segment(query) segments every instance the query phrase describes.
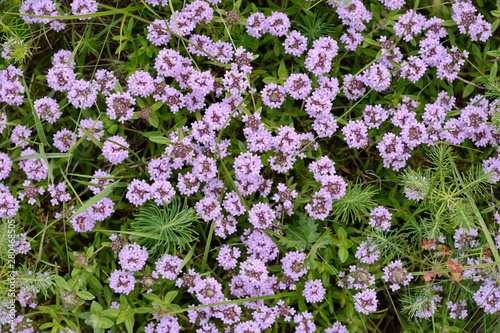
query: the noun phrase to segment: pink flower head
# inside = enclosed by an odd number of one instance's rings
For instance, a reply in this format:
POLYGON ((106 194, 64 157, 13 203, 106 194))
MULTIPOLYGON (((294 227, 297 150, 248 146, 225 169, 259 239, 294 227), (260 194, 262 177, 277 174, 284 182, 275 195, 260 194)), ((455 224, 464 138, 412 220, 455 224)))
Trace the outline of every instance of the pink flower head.
POLYGON ((107 139, 103 144, 102 153, 105 158, 112 164, 117 164, 123 162, 129 155, 128 149, 130 146, 123 137, 119 136, 112 136, 107 139))

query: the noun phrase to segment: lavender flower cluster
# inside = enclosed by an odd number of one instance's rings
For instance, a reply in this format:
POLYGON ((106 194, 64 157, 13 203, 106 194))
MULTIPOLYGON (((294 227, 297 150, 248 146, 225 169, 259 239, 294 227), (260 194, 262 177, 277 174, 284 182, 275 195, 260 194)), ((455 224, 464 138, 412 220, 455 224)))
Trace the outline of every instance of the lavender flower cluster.
MULTIPOLYGON (((111 70, 99 69, 89 78, 77 66, 72 51, 61 49, 54 54, 51 67, 46 69, 46 86, 52 90, 32 102, 34 122, 22 123, 7 112, 0 114, 0 129, 13 147, 0 155, 0 179, 10 185, 0 184, 0 218, 16 218, 23 203, 48 208, 53 219, 68 222, 77 233, 91 233, 98 222, 107 226, 117 207, 133 210, 151 200, 157 205, 168 205, 176 195, 192 198, 196 212, 221 240, 216 260, 226 280, 186 266, 182 257, 166 253, 154 262, 154 269, 149 271, 148 260, 152 262, 147 248, 115 234, 109 238, 119 266, 109 274, 109 287, 116 293, 128 295, 142 287, 149 294, 168 280, 178 288, 184 288, 198 304, 207 305, 235 299, 257 298, 297 290, 307 303, 323 302, 328 287, 307 263, 307 254, 302 248, 282 254, 270 235, 282 236, 288 218, 298 213, 323 222, 332 214, 333 204, 344 197, 350 185, 322 145, 332 139, 342 139, 351 150, 376 148, 385 168, 404 169, 414 150, 423 145, 433 146, 441 141, 458 146, 468 140, 477 147, 498 147, 500 138, 491 121, 500 104, 478 94, 459 110, 456 98, 444 90, 423 106, 415 96, 397 96, 392 106, 363 98, 370 93, 387 94, 395 83, 415 86, 425 78, 455 82, 470 53, 445 44, 448 34, 442 18, 428 18, 415 10, 403 10, 404 0, 380 0, 386 9, 403 11, 393 26, 395 36, 379 36, 373 43, 381 55, 357 72, 346 71, 333 78, 332 67, 342 64, 342 54, 356 54, 365 39, 362 33, 373 20, 373 14, 358 0, 344 6, 335 1, 327 0, 346 29, 338 39, 325 35, 312 40, 294 26, 286 12, 250 12, 244 24, 245 34, 256 39, 280 41, 285 55, 304 67, 293 65, 294 72, 261 84, 254 79, 258 69, 251 64, 258 57, 241 46, 200 33, 211 24, 217 24, 218 1, 195 0, 164 19, 155 19, 146 27, 148 39, 156 53, 150 64, 132 71, 124 80, 111 70), (79 214, 79 195, 69 180, 54 172, 54 164, 46 155, 69 157, 77 153, 83 146, 103 157, 92 165, 93 175, 84 193, 99 194, 127 169, 142 176, 129 180, 124 191, 113 189, 79 214), (190 120, 164 136, 166 147, 141 159, 138 154, 144 150, 135 134, 126 134, 139 117, 146 119, 159 112, 190 120), (300 125, 275 123, 272 115, 284 111, 284 105, 301 105, 300 125), (358 100, 362 109, 349 109, 345 115, 336 115, 336 105, 358 100), (53 132, 50 145, 41 144, 40 122, 47 133, 53 132), (408 52, 399 40, 418 44, 418 52, 408 52), (201 65, 206 61, 223 69, 217 73, 201 65), (172 41, 182 37, 186 49, 174 48, 172 41), (68 118, 76 111, 81 115, 70 128, 68 118), (307 178, 302 188, 291 182, 293 178, 307 178), (160 111, 143 107, 156 104, 164 106, 160 111), (22 174, 22 182, 15 183, 14 171, 22 174), (295 168, 301 166, 305 171, 299 175, 295 168), (236 136, 241 146, 235 149, 236 136), (221 241, 232 238, 238 243, 221 241)), ((188 310, 188 321, 200 332, 217 332, 220 322, 235 332, 257 332, 271 328, 279 319, 293 324, 297 332, 315 332, 317 323, 311 311, 299 311, 282 299, 271 306, 262 299, 188 310)), ((360 242, 348 271, 339 271, 337 286, 354 291, 353 302, 356 312, 368 315, 379 308, 372 265, 381 259, 380 242, 370 237, 360 242)), ((455 1, 452 6, 452 18, 461 34, 467 34, 472 41, 486 42, 492 34, 491 24, 467 1, 455 1)), ((25 0, 19 9, 26 24, 46 24, 59 33, 66 29, 61 9, 51 0, 25 0), (43 15, 54 19, 28 16, 43 15)), ((26 106, 24 72, 11 64, 0 70, 0 104, 12 107, 26 106)), ((479 270, 468 270, 463 274, 483 282, 473 299, 487 314, 500 311, 498 281, 485 278, 479 270)), ((400 259, 384 265, 382 279, 393 292, 409 285, 413 277, 400 259)), ((385 206, 376 206, 366 218, 374 233, 390 233, 392 214, 385 206)), ((159 316, 144 327, 145 332, 181 331, 178 316, 159 316)), ((479 246, 477 230, 459 229, 454 236, 456 250, 465 250, 479 246)), ((73 0, 70 5, 73 16, 97 13, 98 1, 73 0)), ((18 289, 18 303, 23 307, 36 307, 37 288, 23 286, 18 289)), ((492 172, 492 184, 500 180, 500 156, 483 161, 484 172, 492 172)), ((463 319, 467 314, 464 301, 449 302, 450 317, 463 319)), ((426 319, 433 314, 441 296, 435 296, 419 316, 426 319)), ((19 253, 26 253, 30 247, 25 234, 18 241, 19 253)), ((347 332, 347 328, 338 321, 324 332, 347 332)), ((406 197, 420 201, 427 193, 408 190, 406 197)), ((168 7, 168 0, 146 0, 147 5, 168 7)))

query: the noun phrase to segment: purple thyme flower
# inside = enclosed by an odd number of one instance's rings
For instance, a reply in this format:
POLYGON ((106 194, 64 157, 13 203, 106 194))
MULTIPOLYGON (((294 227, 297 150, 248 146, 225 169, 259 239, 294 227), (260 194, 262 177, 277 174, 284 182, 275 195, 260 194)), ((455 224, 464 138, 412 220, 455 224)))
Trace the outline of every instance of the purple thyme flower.
POLYGON ((203 304, 207 304, 219 302, 224 300, 224 295, 222 291, 222 285, 215 279, 211 277, 208 277, 204 279, 199 279, 195 284, 193 290, 196 295, 197 299, 203 304))
POLYGON ((476 9, 471 2, 467 1, 458 1, 453 3, 452 8, 453 12, 452 19, 458 24, 459 30, 462 34, 468 33, 470 36, 472 41, 476 41, 479 40, 485 43, 492 34, 491 29, 492 27, 490 23, 484 20, 483 15, 481 14, 476 15, 476 9))
POLYGON ((231 247, 228 245, 223 245, 221 248, 217 257, 217 261, 222 268, 226 270, 230 270, 236 268, 236 267, 238 263, 237 259, 241 256, 241 251, 236 247, 231 247))
POLYGON ((29 199, 28 200, 28 204, 33 205, 37 202, 36 201, 35 198, 39 195, 44 193, 45 189, 42 187, 38 187, 34 185, 32 185, 30 180, 25 180, 23 183, 24 188, 24 192, 18 192, 18 197, 21 201, 25 198, 29 199))
POLYGON ((54 67, 48 70, 47 77, 47 83, 49 87, 57 91, 64 92, 70 90, 76 80, 76 75, 71 68, 65 67, 54 67))
POLYGON ((295 323, 299 324, 300 325, 296 328, 295 332, 300 333, 311 333, 316 332, 316 326, 313 321, 313 315, 309 312, 305 311, 295 315, 293 319, 295 323))
POLYGON ((298 31, 294 30, 287 34, 286 38, 283 44, 285 52, 285 53, 290 54, 296 57, 300 57, 302 54, 307 48, 307 38, 302 35, 298 32, 298 31))
POLYGON ((230 62, 233 58, 234 52, 232 45, 230 43, 221 41, 220 40, 210 44, 208 50, 206 50, 212 57, 213 60, 221 63, 226 64, 230 62))
POLYGON ((232 191, 226 193, 224 200, 222 204, 225 210, 234 216, 238 216, 244 214, 246 210, 239 197, 236 191, 232 191))
POLYGON ((363 115, 363 120, 367 128, 379 128, 382 123, 389 117, 389 113, 385 110, 383 109, 381 105, 377 104, 378 105, 367 105, 364 110, 363 115))
POLYGON ((0 180, 2 180, 8 178, 9 175, 12 168, 12 161, 8 155, 4 153, 0 153, 0 180))
POLYGON ((333 326, 329 328, 325 329, 325 333, 349 333, 349 332, 346 326, 343 325, 339 322, 335 322, 333 326))
POLYGON ((167 24, 165 20, 161 19, 152 20, 152 24, 147 26, 148 32, 147 39, 157 46, 167 45, 171 38, 171 34, 168 31, 167 24))
POLYGON ((345 34, 344 34, 340 37, 340 41, 344 43, 345 45, 345 49, 351 51, 355 51, 360 44, 362 43, 363 39, 363 35, 352 28, 349 28, 345 34))
POLYGON ((112 136, 107 139, 103 144, 102 153, 105 158, 112 164, 117 164, 123 162, 129 155, 128 149, 130 146, 123 137, 119 136, 112 136))
POLYGON ((86 211, 90 217, 94 220, 99 221, 103 221, 114 213, 114 203, 110 198, 106 197, 104 197, 96 203, 89 207, 90 208, 86 211))
POLYGON ((95 177, 100 177, 98 178, 94 178, 89 182, 96 185, 89 185, 89 189, 95 194, 99 193, 99 192, 107 186, 104 186, 112 182, 112 175, 101 170, 96 170, 93 175, 95 177))
POLYGON ((127 192, 126 197, 130 203, 136 206, 140 206, 141 205, 148 200, 151 199, 151 192, 150 194, 151 187, 145 180, 134 179, 127 187, 127 192))
POLYGON ((360 244, 355 255, 355 258, 360 259, 358 260, 362 263, 370 264, 378 260, 381 253, 378 249, 377 251, 378 244, 374 243, 372 239, 368 239, 360 244))
POLYGON ((332 209, 332 198, 330 194, 325 190, 321 190, 313 194, 311 201, 304 207, 310 216, 316 219, 323 220, 329 215, 332 209))
POLYGON ((222 129, 229 125, 231 113, 232 112, 231 107, 227 104, 220 102, 216 103, 212 103, 205 111, 203 119, 213 130, 217 131, 222 129))
POLYGON ((414 56, 410 56, 407 61, 403 61, 401 64, 401 70, 399 74, 401 78, 406 78, 415 83, 424 75, 427 69, 427 65, 421 58, 414 56))
POLYGON ((345 136, 345 140, 350 148, 362 148, 368 145, 369 141, 369 138, 366 126, 362 120, 358 120, 354 121, 349 121, 346 126, 342 127, 342 132, 345 136))
POLYGON ((34 108, 40 119, 43 119, 52 124, 54 124, 57 119, 59 119, 62 113, 59 109, 59 105, 55 99, 48 97, 44 97, 39 99, 34 102, 34 108))
POLYGON ((71 85, 67 94, 68 99, 71 104, 76 108, 84 109, 92 107, 96 101, 98 92, 96 86, 91 84, 91 82, 84 80, 74 80, 71 85))
MULTIPOLYGON (((98 4, 96 0, 73 0, 70 5, 72 12, 73 15, 77 15, 92 14, 97 12, 98 8, 98 4)), ((87 18, 81 18, 78 20, 87 20, 91 18, 89 17, 87 18)))
MULTIPOLYGON (((83 128, 78 128, 78 137, 83 137, 81 136, 88 135, 82 130, 84 129, 92 136, 97 140, 100 141, 101 138, 104 134, 103 126, 103 122, 99 120, 87 119, 82 119, 80 122, 80 126, 83 128)), ((92 140, 90 136, 87 136, 85 140, 90 141, 92 140)))
POLYGON ((307 269, 303 267, 304 261, 306 257, 305 254, 295 251, 291 251, 286 254, 284 258, 281 259, 282 268, 285 275, 290 278, 294 281, 298 281, 299 278, 307 273, 307 269))
POLYGON ((319 48, 313 48, 308 51, 304 62, 306 69, 315 75, 319 77, 323 74, 330 72, 332 68, 332 61, 336 52, 326 50, 322 48, 318 47, 319 48))
POLYGON ((445 305, 450 309, 449 317, 453 319, 459 319, 463 320, 467 317, 468 313, 466 308, 467 304, 467 300, 462 300, 458 302, 454 302, 450 301, 445 305))
POLYGON ((169 49, 160 50, 155 62, 154 68, 156 69, 158 74, 167 77, 174 77, 179 74, 181 70, 184 66, 183 65, 185 58, 181 56, 179 52, 175 50, 169 49))
POLYGON ((406 1, 404 0, 379 0, 384 6, 386 8, 389 10, 394 10, 401 9, 401 7, 403 7, 406 1))
POLYGON ((96 220, 95 220, 89 216, 88 212, 85 211, 73 217, 70 221, 71 224, 76 232, 85 232, 92 231, 95 226, 96 222, 96 220))
POLYGON ((311 118, 318 118, 318 117, 331 115, 332 101, 326 89, 316 89, 312 94, 312 95, 305 100, 305 110, 311 118))
POLYGON ((268 32, 273 35, 280 37, 286 35, 291 25, 288 17, 285 13, 277 12, 272 12, 270 16, 266 18, 266 24, 268 32))
POLYGON ((16 125, 12 131, 11 135, 10 140, 15 146, 25 147, 29 145, 28 139, 31 135, 32 134, 32 130, 28 129, 26 126, 22 125, 16 125))
POLYGON ((403 268, 403 263, 399 260, 393 261, 386 267, 384 267, 384 274, 382 277, 382 279, 390 284, 390 288, 395 291, 400 289, 400 285, 407 286, 413 277, 407 270, 403 268))
POLYGON ((262 36, 262 34, 268 32, 269 24, 264 14, 260 12, 255 12, 257 13, 253 13, 247 18, 246 27, 247 34, 256 38, 258 38, 262 36))
POLYGON ((247 249, 246 253, 253 257, 259 259, 263 261, 268 261, 276 259, 278 255, 278 247, 274 243, 271 238, 267 235, 262 230, 256 229, 252 230, 246 229, 241 237, 242 242, 246 245, 247 249))
MULTIPOLYGON (((46 179, 48 175, 48 166, 46 160, 39 158, 32 158, 28 159, 19 161, 19 165, 23 170, 26 174, 28 179, 38 180, 38 181, 46 179)), ((38 154, 36 151, 31 148, 26 148, 28 149, 23 150, 20 155, 23 156, 38 154)))
POLYGON ((287 93, 295 99, 302 100, 308 96, 311 91, 311 81, 306 74, 296 73, 292 73, 287 79, 284 84, 284 87, 287 93))
POLYGON ((233 234, 237 229, 236 227, 237 223, 236 219, 231 215, 227 215, 227 216, 220 214, 217 218, 215 222, 215 226, 214 231, 217 236, 222 238, 224 239, 228 237, 226 236, 233 234))
POLYGON ((276 217, 276 211, 272 210, 269 204, 263 203, 258 203, 253 205, 248 214, 249 220, 255 228, 266 229, 270 229, 273 225, 273 221, 276 217))
POLYGON ((19 202, 10 192, 7 186, 0 184, 0 218, 5 219, 12 219, 17 213, 20 207, 19 202))
POLYGON ((175 194, 175 190, 169 181, 165 180, 156 180, 150 187, 151 200, 152 198, 157 205, 164 205, 169 204, 172 200, 172 198, 175 194))
POLYGON ((113 120, 118 118, 118 121, 122 123, 132 118, 134 109, 132 107, 135 103, 135 98, 132 97, 130 93, 126 92, 124 93, 114 93, 110 95, 106 98, 107 112, 109 118, 113 120))
POLYGON ((53 137, 53 141, 54 141, 53 145, 62 152, 66 152, 70 150, 76 142, 77 137, 74 133, 67 129, 63 129, 55 133, 53 137))
POLYGON ((178 189, 180 194, 186 195, 190 195, 197 192, 199 188, 200 184, 200 182, 193 173, 189 172, 188 172, 184 174, 178 174, 177 190, 178 189))
POLYGON ((20 77, 24 74, 21 70, 17 68, 10 64, 5 70, 0 70, 0 102, 4 102, 12 106, 18 106, 22 105, 23 101, 24 90, 24 86, 21 82, 20 77))
POLYGON ((148 253, 146 248, 141 246, 136 243, 128 244, 123 247, 120 251, 118 256, 119 260, 119 263, 123 269, 130 271, 137 271, 141 270, 144 266, 148 257, 148 253))
POLYGON ((208 196, 198 201, 195 206, 196 212, 201 216, 204 221, 210 221, 214 220, 221 214, 222 208, 217 197, 212 196, 208 196))
POLYGON ((403 36, 404 34, 403 41, 409 42, 416 35, 420 33, 423 29, 426 21, 425 17, 421 14, 417 13, 413 10, 409 10, 404 14, 402 15, 396 23, 394 27, 395 32, 397 36, 403 36))
POLYGON ((359 77, 354 76, 351 74, 349 74, 344 77, 344 85, 343 92, 346 97, 350 100, 355 100, 361 97, 365 93, 366 89, 362 79, 359 77))
POLYGON ((380 152, 380 156, 384 159, 384 167, 388 168, 391 167, 396 171, 400 169, 406 165, 406 161, 410 156, 410 154, 406 152, 406 147, 401 137, 399 137, 392 133, 385 133, 382 139, 382 141, 377 144, 377 148, 380 152))
POLYGON ((134 96, 139 96, 144 98, 152 94, 155 89, 152 76, 148 72, 142 71, 136 71, 127 79, 127 86, 131 95, 134 96))
POLYGON ((390 219, 392 218, 392 214, 385 207, 381 206, 377 206, 370 214, 370 218, 369 223, 375 230, 380 231, 384 231, 391 227, 390 219))
POLYGON ((455 248, 459 249, 463 249, 468 248, 473 249, 479 247, 480 243, 479 242, 476 238, 478 235, 478 230, 476 229, 471 229, 469 230, 461 228, 456 230, 454 236, 453 235, 454 240, 454 244, 455 248))
POLYGON ((130 272, 122 270, 114 270, 111 274, 109 279, 110 281, 110 286, 115 292, 120 293, 129 294, 133 290, 135 286, 136 280, 133 275, 133 272, 130 272))
POLYGON ((98 69, 95 73, 92 84, 95 85, 95 88, 104 95, 108 96, 115 87, 116 82, 118 82, 118 80, 114 74, 110 71, 102 69, 98 69))
POLYGON ((362 268, 355 265, 350 265, 349 272, 346 277, 345 272, 340 272, 339 275, 340 278, 338 282, 338 287, 344 287, 350 289, 358 289, 360 290, 369 288, 371 285, 375 284, 375 277, 369 273, 367 269, 362 268))
POLYGON ((376 311, 378 303, 375 289, 367 289, 358 293, 353 297, 355 302, 354 306, 357 311, 364 314, 368 315, 372 312, 376 311))
POLYGON ((47 189, 51 196, 52 197, 51 202, 52 205, 56 205, 60 203, 69 201, 71 198, 70 194, 66 192, 66 184, 64 181, 63 183, 59 183, 56 187, 54 184, 49 184, 47 188, 47 189))
POLYGON ((60 50, 55 53, 54 52, 52 64, 55 67, 67 67, 73 69, 76 65, 76 63, 74 59, 72 59, 72 52, 68 50, 60 49, 60 50))
POLYGON ((366 86, 367 86, 378 92, 386 90, 390 85, 391 79, 391 75, 388 69, 384 65, 375 63, 366 70, 363 73, 362 79, 366 86))
POLYGON ((182 264, 182 259, 173 256, 169 254, 164 254, 155 264, 156 272, 162 276, 162 278, 173 280, 176 278, 179 273, 181 262, 182 264))
POLYGON ((319 279, 315 280, 311 280, 306 282, 302 294, 305 298, 307 303, 315 303, 320 302, 324 299, 323 298, 326 293, 326 291, 322 284, 322 281, 319 279))
POLYGON ((261 93, 262 99, 263 104, 271 108, 280 108, 285 100, 286 95, 286 91, 284 87, 274 83, 270 83, 265 86, 261 93))
POLYGON ((352 0, 348 6, 343 6, 341 5, 336 8, 337 13, 342 20, 343 24, 348 26, 357 31, 361 31, 365 29, 365 24, 362 22, 369 22, 372 18, 372 13, 366 9, 360 0, 352 0))
POLYGON ((330 137, 337 131, 338 127, 337 121, 332 115, 328 113, 329 114, 323 114, 319 116, 315 119, 314 120, 312 125, 319 138, 328 138, 330 137))

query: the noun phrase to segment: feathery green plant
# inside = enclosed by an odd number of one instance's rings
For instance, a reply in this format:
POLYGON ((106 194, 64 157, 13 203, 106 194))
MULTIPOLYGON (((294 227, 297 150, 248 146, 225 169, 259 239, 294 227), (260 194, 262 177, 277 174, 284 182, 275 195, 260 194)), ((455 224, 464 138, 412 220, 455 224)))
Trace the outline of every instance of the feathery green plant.
MULTIPOLYGON (((451 146, 443 144, 431 148, 428 155, 428 161, 432 166, 424 171, 407 169, 401 175, 402 186, 414 193, 419 192, 423 198, 419 208, 415 212, 429 211, 431 218, 422 219, 421 234, 427 239, 433 239, 442 235, 446 230, 451 231, 457 228, 465 228, 470 229, 479 227, 480 215, 475 214, 477 207, 473 199, 483 194, 489 185, 490 175, 485 173, 481 167, 472 166, 465 172, 459 172, 451 146)), ((416 228, 414 223, 411 228, 416 228)))
POLYGON ((331 36, 335 34, 335 26, 327 21, 331 17, 327 14, 321 15, 316 14, 312 15, 302 15, 300 21, 296 23, 297 30, 303 35, 308 38, 308 47, 310 47, 313 41, 323 36, 331 36))
POLYGON ((194 223, 199 221, 199 217, 193 208, 189 208, 185 200, 183 204, 178 197, 174 196, 170 204, 160 207, 154 203, 151 203, 143 205, 131 225, 133 231, 129 233, 134 236, 137 242, 141 245, 146 247, 151 254, 182 250, 188 244, 196 240, 197 233, 192 227, 194 223))
POLYGON ((334 201, 331 216, 343 224, 350 223, 361 220, 362 215, 368 215, 373 208, 377 205, 371 197, 377 193, 373 186, 366 187, 361 184, 356 184, 354 185, 349 185, 344 196, 334 201))

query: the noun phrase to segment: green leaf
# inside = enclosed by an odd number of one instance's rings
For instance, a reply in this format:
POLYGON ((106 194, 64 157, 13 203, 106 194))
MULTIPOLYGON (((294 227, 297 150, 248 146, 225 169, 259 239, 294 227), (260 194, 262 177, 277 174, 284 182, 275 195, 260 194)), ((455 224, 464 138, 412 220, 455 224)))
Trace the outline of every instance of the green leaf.
POLYGON ((158 128, 159 126, 159 120, 158 113, 156 112, 152 112, 149 118, 147 119, 149 124, 155 128, 158 128))
POLYGON ((467 85, 464 90, 462 94, 462 97, 465 98, 472 94, 473 90, 474 92, 475 87, 471 85, 467 85))
POLYGON ((367 37, 364 37, 363 41, 368 44, 371 45, 375 46, 379 46, 379 43, 375 41, 374 40, 367 37))
POLYGON ((491 69, 490 74, 490 80, 494 81, 495 79, 496 81, 496 77, 498 69, 498 62, 494 62, 494 63, 491 69))
POLYGON ((77 291, 77 296, 84 300, 91 300, 95 298, 95 297, 92 293, 85 291, 79 291, 78 293, 77 291))
POLYGON ((125 325, 128 333, 133 333, 134 331, 134 325, 135 321, 134 316, 128 316, 125 321, 125 325))
POLYGON ((490 56, 495 57, 495 58, 500 57, 500 50, 495 50, 491 51, 487 51, 486 54, 490 56))
POLYGON ((102 312, 103 316, 115 318, 119 316, 120 310, 118 309, 107 309, 102 312))
MULTIPOLYGON (((107 318, 103 317, 100 318, 101 323, 101 327, 105 329, 108 328, 112 327, 114 324, 115 323, 111 320, 107 318)), ((133 317, 134 316, 130 317, 133 318, 133 317)))
POLYGON ((325 246, 333 244, 334 240, 331 235, 330 230, 326 230, 312 246, 307 257, 311 261, 315 260, 317 253, 318 250, 325 247, 325 246))
POLYGON ((456 26, 457 23, 453 20, 446 20, 440 23, 442 24, 440 25, 445 26, 456 26))
POLYGON ((345 229, 341 227, 339 227, 337 231, 337 237, 338 235, 339 239, 344 240, 347 238, 347 233, 345 229))
POLYGON ((165 144, 165 145, 170 143, 172 141, 168 138, 163 136, 152 136, 154 137, 149 137, 149 140, 152 142, 160 144, 165 144))
POLYGON ((170 303, 174 300, 178 293, 178 291, 172 291, 168 292, 165 296, 164 301, 166 303, 170 303))
POLYGON ((101 305, 95 301, 93 301, 91 305, 91 312, 96 315, 100 315, 102 313, 103 309, 101 305))
POLYGON ((272 83, 279 84, 279 79, 271 76, 269 76, 262 79, 262 81, 266 84, 272 83))
POLYGON ((349 251, 345 248, 344 247, 340 247, 338 252, 339 258, 342 263, 346 262, 346 259, 347 261, 349 255, 349 251))
POLYGON ((280 79, 284 79, 288 78, 288 72, 284 61, 282 60, 280 63, 278 71, 278 75, 280 79))
MULTIPOLYGON (((298 221, 292 224, 286 231, 286 238, 294 247, 302 249, 306 249, 308 248, 319 239, 320 235, 317 231, 318 229, 318 223, 314 219, 301 215, 298 221)), ((288 248, 292 247, 290 244, 282 241, 279 241, 288 248)))
POLYGON ((54 277, 54 281, 57 286, 67 291, 71 291, 72 289, 65 279, 58 275, 55 275, 54 277))

